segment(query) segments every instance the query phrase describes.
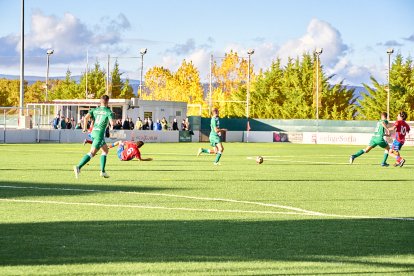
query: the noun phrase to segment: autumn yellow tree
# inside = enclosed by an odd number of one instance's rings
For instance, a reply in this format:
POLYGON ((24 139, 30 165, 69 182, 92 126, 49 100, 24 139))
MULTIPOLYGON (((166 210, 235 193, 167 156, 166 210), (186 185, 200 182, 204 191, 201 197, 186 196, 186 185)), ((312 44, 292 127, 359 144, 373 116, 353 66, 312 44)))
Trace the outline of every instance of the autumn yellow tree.
MULTIPOLYGON (((156 100, 179 101, 186 102, 189 104, 200 104, 201 106, 205 105, 203 98, 203 90, 200 79, 199 72, 192 62, 188 62, 184 59, 181 65, 176 72, 172 72, 169 70, 162 67, 153 67, 145 75, 145 80, 146 93, 143 93, 142 99, 156 100)), ((189 110, 189 115, 198 115, 196 110, 189 110)))
POLYGON ((148 100, 167 100, 169 96, 167 87, 172 77, 171 71, 163 67, 156 66, 149 69, 145 75, 145 88, 142 94, 143 95, 139 95, 141 99, 148 100))
MULTIPOLYGON (((221 116, 225 117, 240 116, 240 107, 245 105, 246 96, 240 97, 240 91, 246 91, 248 72, 248 62, 247 58, 241 57, 238 56, 237 52, 231 51, 226 53, 220 64, 216 61, 213 62, 212 71, 214 88, 212 92, 213 107, 219 107, 221 116)), ((252 64, 250 68, 251 82, 253 83, 254 79, 253 68, 252 64)))

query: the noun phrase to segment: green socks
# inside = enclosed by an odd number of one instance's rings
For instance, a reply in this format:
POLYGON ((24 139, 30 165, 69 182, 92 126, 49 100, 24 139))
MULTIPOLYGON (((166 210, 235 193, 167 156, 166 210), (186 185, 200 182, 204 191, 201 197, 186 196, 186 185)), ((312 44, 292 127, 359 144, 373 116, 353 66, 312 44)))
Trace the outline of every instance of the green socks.
POLYGON ((360 156, 366 152, 363 150, 361 150, 359 151, 353 155, 355 158, 360 156))
POLYGON ((384 153, 384 157, 382 163, 383 164, 385 164, 387 160, 388 156, 388 153, 384 153))
POLYGON ((81 160, 78 165, 79 169, 80 169, 87 163, 91 160, 91 158, 87 153, 81 160))
POLYGON ((101 172, 105 172, 105 168, 107 156, 105 155, 101 155, 100 161, 101 171, 101 172))
POLYGON ((209 149, 206 149, 202 148, 201 151, 203 153, 210 153, 209 149))
POLYGON ((222 155, 222 153, 221 152, 217 152, 215 160, 215 163, 218 163, 222 155))

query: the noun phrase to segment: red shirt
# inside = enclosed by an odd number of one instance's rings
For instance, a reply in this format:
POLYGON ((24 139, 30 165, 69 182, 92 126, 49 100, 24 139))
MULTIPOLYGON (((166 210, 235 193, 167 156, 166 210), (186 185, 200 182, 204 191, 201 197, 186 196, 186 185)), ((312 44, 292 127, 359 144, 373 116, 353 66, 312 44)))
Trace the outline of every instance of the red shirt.
POLYGON ((398 142, 400 142, 404 143, 406 134, 409 133, 410 129, 410 127, 406 122, 402 120, 399 120, 395 122, 394 125, 396 127, 396 131, 395 138, 398 142))
POLYGON ((129 142, 124 142, 124 149, 121 154, 122 160, 124 161, 128 161, 133 159, 134 158, 141 159, 140 151, 139 150, 136 144, 137 143, 129 142))

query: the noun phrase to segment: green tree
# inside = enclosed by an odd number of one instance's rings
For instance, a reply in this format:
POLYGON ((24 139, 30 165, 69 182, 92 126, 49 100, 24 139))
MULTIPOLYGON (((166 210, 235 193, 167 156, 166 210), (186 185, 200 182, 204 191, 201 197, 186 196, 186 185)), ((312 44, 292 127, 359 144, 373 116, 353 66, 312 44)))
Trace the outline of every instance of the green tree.
POLYGON ((111 83, 109 89, 111 98, 123 98, 121 95, 123 91, 124 93, 128 90, 128 86, 124 90, 124 83, 121 78, 122 73, 120 73, 118 61, 116 59, 114 66, 114 68, 111 73, 111 83))
POLYGON ((129 99, 133 97, 135 97, 132 86, 129 84, 129 80, 128 77, 122 85, 122 89, 120 93, 119 98, 124 99, 129 99))
MULTIPOLYGON (((405 61, 401 54, 398 54, 392 64, 390 76, 390 118, 394 119, 397 113, 402 110, 406 111, 409 117, 413 118, 414 114, 414 70, 411 58, 407 58, 405 61)), ((359 100, 358 117, 359 119, 370 120, 378 119, 380 113, 387 110, 387 104, 388 84, 381 84, 371 75, 371 85, 363 84, 368 93, 363 95, 361 100, 359 100)))
POLYGON ((80 92, 80 85, 75 82, 77 81, 72 80, 71 73, 72 72, 68 69, 67 68, 65 79, 63 80, 58 80, 54 82, 52 82, 51 87, 51 92, 49 96, 49 98, 54 99, 67 99, 84 98, 85 93, 80 92))
POLYGON ((101 69, 98 61, 96 61, 93 69, 88 71, 88 74, 84 73, 82 74, 80 82, 80 89, 75 98, 85 98, 86 88, 86 78, 87 82, 88 98, 99 98, 106 93, 106 75, 105 70, 101 69))

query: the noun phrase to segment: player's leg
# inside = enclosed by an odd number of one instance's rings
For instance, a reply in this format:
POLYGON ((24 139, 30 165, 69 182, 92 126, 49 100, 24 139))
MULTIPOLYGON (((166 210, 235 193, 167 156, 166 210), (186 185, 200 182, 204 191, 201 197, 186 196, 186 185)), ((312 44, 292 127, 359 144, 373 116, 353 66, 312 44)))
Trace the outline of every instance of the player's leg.
POLYGON ((384 148, 384 154, 383 159, 381 163, 381 166, 386 167, 390 166, 389 165, 386 161, 387 161, 390 149, 389 144, 384 141, 386 143, 381 146, 384 148), (383 147, 384 146, 386 147, 383 147))
POLYGON ((200 153, 213 154, 217 153, 217 150, 216 145, 218 141, 217 140, 215 137, 209 137, 210 144, 213 148, 214 149, 200 148, 199 149, 197 153, 197 156, 199 156, 202 154, 200 153))
POLYGON ((78 165, 74 166, 74 169, 75 177, 78 178, 80 173, 81 168, 85 165, 95 156, 99 149, 100 148, 96 148, 94 144, 93 146, 92 144, 90 152, 83 156, 78 165))
POLYGON ((122 161, 122 153, 124 150, 124 145, 121 143, 120 143, 117 150, 117 155, 120 161, 122 161))
POLYGON ((199 156, 203 153, 210 154, 214 154, 215 152, 214 148, 212 149, 199 148, 198 153, 197 151, 197 156, 199 156))
POLYGON ((220 142, 216 144, 217 150, 216 156, 214 164, 216 164, 216 166, 219 162, 221 157, 224 150, 223 144, 220 142))
POLYGON ((400 151, 403 145, 403 144, 396 140, 394 140, 392 147, 390 150, 390 155, 396 159, 396 164, 395 162, 394 166, 398 166, 402 167, 404 165, 405 161, 406 160, 402 158, 400 154, 400 151))
POLYGON ((88 144, 92 144, 93 143, 93 139, 90 133, 88 134, 88 138, 84 139, 83 144, 83 145, 88 144))
POLYGON ((377 145, 372 142, 374 141, 371 141, 369 145, 370 146, 368 146, 364 149, 359 150, 359 151, 354 154, 350 156, 350 161, 349 159, 350 164, 352 164, 354 160, 360 156, 365 153, 367 153, 377 145))
POLYGON ((100 175, 105 178, 107 178, 110 176, 106 173, 105 169, 107 157, 108 151, 108 146, 104 143, 101 148, 102 152, 100 160, 100 166, 101 170, 100 175))

